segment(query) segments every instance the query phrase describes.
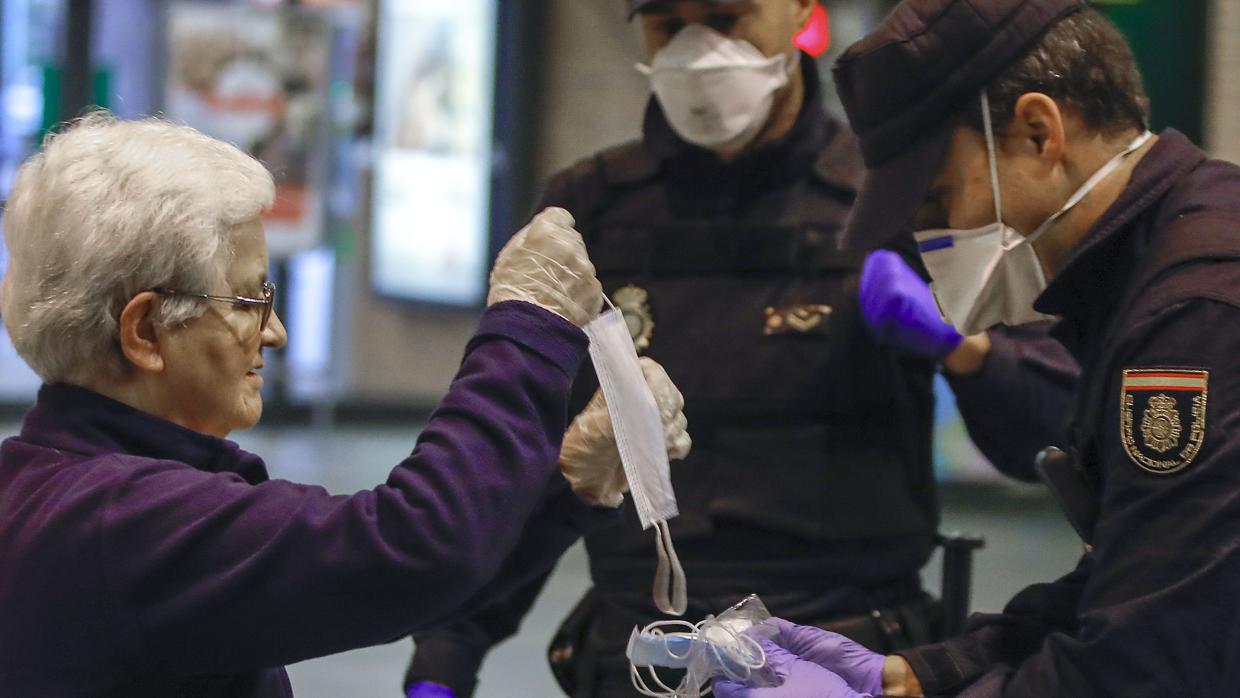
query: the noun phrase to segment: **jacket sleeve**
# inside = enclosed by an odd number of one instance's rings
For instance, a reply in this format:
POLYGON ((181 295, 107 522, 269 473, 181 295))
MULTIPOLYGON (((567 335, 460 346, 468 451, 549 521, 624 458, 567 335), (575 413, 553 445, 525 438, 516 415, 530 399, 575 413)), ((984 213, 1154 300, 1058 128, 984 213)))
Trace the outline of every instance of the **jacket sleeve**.
POLYGON ((1085 581, 1088 577, 1089 559, 1084 557, 1076 570, 1054 582, 1032 585, 1015 596, 1000 613, 977 613, 970 616, 964 635, 945 642, 898 651, 911 665, 927 696, 953 695, 955 691, 999 667, 1014 667, 1037 651, 1044 638, 1053 633, 1071 633, 1076 631, 1076 610, 1085 581))
MULTIPOLYGON (((555 559, 548 564, 534 569, 540 573, 533 576, 500 574, 496 578, 496 587, 504 587, 503 592, 493 588, 470 604, 474 612, 461 614, 441 626, 414 635, 415 650, 405 677, 405 686, 420 681, 431 681, 451 687, 458 698, 471 696, 476 687, 478 671, 491 648, 515 634, 544 587, 555 559)), ((602 182, 599 176, 597 158, 588 158, 551 178, 534 212, 553 206, 567 209, 576 219, 578 229, 589 243, 590 218, 601 193, 602 182)), ((576 378, 568 404, 570 418, 584 408, 598 384, 589 361, 584 361, 576 378)), ((616 512, 610 511, 608 516, 595 511, 588 526, 595 527, 615 520, 616 512)), ((522 537, 522 543, 539 546, 538 539, 542 534, 535 531, 534 521, 522 537)), ((583 528, 578 537, 559 541, 556 559, 579 537, 588 532, 583 528)))
POLYGON ((976 630, 944 647, 963 655, 972 647, 981 648, 980 660, 968 665, 969 671, 925 674, 931 690, 944 690, 974 678, 959 695, 976 698, 1066 695, 1143 697, 1229 695, 1236 689, 1223 683, 1237 658, 1223 655, 1240 609, 1240 542, 1233 525, 1240 517, 1240 343, 1240 309, 1222 302, 1197 298, 1147 316, 1126 333, 1115 363, 1108 368, 1105 403, 1093 414, 1101 488, 1101 513, 1095 531, 1089 569, 1081 587, 1073 624, 1060 629, 1048 624, 1034 651, 1024 654, 1037 631, 1021 634, 1017 652, 1006 651, 1013 632, 1002 630, 989 639, 976 630), (1171 372, 1173 388, 1151 388, 1138 400, 1124 384, 1124 370, 1149 371, 1157 382, 1171 372), (1184 371, 1205 377, 1204 387, 1185 388, 1184 371))
POLYGON ((944 373, 955 395, 958 407, 970 437, 978 448, 999 471, 1016 479, 1032 482, 1038 479, 1034 466, 1037 454, 1048 445, 1063 446, 1068 442, 1068 425, 1073 412, 1075 390, 1080 371, 1078 364, 1061 344, 1049 335, 1050 323, 1036 323, 1031 325, 1011 327, 998 326, 990 330, 991 350, 979 372, 963 376, 944 373))
POLYGON ((232 473, 211 473, 170 462, 120 463, 125 467, 98 522, 103 578, 124 645, 117 649, 131 661, 174 673, 230 672, 277 665, 387 641, 444 619, 480 592, 514 551, 525 524, 556 471, 570 383, 586 353, 586 336, 575 326, 530 304, 509 301, 487 309, 448 393, 427 424, 410 456, 395 468, 384 485, 350 496, 332 496, 321 488, 275 480, 252 486, 232 473))
POLYGON ((494 646, 515 635, 521 623, 543 590, 551 574, 547 571, 506 595, 493 599, 491 603, 472 614, 445 626, 414 635, 415 651, 405 676, 405 686, 422 681, 429 681, 450 687, 457 698, 470 698, 476 690, 480 668, 487 654, 494 646))
POLYGON ((468 698, 475 691, 478 672, 485 657, 491 648, 514 635, 542 591, 556 562, 569 547, 588 533, 619 521, 619 510, 589 506, 581 502, 562 478, 558 478, 550 491, 547 505, 531 518, 517 547, 490 584, 462 607, 461 614, 444 625, 414 635, 415 653, 406 674, 405 686, 420 681, 430 681, 448 686, 458 698, 468 698))

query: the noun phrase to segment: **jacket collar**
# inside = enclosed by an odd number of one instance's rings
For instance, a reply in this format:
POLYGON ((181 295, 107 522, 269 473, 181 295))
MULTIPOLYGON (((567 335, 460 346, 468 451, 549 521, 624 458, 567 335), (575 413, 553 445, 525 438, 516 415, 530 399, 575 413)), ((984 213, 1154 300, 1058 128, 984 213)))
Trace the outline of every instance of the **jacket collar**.
POLYGON ((259 457, 243 450, 234 442, 200 433, 154 416, 82 387, 68 384, 47 384, 40 389, 36 404, 24 420, 21 439, 27 442, 89 457, 118 453, 181 462, 199 470, 215 473, 229 472, 238 474, 253 485, 269 479, 264 463, 259 457))
POLYGON ((1114 279, 1113 266, 1122 251, 1145 242, 1133 239, 1137 227, 1134 223, 1152 209, 1190 171, 1206 159, 1204 153, 1180 132, 1170 129, 1163 133, 1134 169, 1128 184, 1116 200, 1099 219, 1035 303, 1035 308, 1040 312, 1067 317, 1095 306, 1100 294, 1108 297, 1115 294, 1115 283, 1108 283, 1109 290, 1097 288, 1101 279, 1114 279))

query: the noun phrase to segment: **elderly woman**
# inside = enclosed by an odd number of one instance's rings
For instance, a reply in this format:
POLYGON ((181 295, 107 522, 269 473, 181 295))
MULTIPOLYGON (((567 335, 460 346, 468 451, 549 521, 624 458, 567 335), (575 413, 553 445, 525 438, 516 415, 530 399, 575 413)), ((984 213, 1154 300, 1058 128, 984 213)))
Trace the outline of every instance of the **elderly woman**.
MULTIPOLYGON (((125 122, 95 114, 52 139, 21 168, 8 205, 4 230, 11 262, 0 288, 0 311, 16 348, 46 382, 19 435, 0 446, 0 696, 290 696, 285 663, 391 640, 447 619, 538 575, 584 530, 606 521, 624 486, 603 402, 565 429, 569 386, 588 348, 581 326, 598 314, 602 293, 568 213, 546 210, 511 241, 495 264, 489 302, 451 388, 411 452, 380 487, 351 496, 331 496, 321 488, 269 479, 263 461, 223 438, 259 421, 264 349, 284 345, 286 332, 275 312, 260 212, 272 204, 273 180, 260 164, 229 145, 161 120, 125 122)), ((658 367, 647 366, 647 379, 660 399, 674 456, 688 449, 678 393, 658 367)))

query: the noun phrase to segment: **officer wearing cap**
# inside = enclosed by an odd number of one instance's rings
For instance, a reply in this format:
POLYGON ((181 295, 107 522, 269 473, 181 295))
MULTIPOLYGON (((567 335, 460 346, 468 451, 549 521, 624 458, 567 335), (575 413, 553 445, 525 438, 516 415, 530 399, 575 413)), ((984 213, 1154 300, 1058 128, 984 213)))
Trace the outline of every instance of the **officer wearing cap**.
POLYGON ((1133 55, 1115 27, 1080 0, 905 0, 882 26, 850 48, 836 66, 836 80, 868 167, 848 234, 913 227, 945 313, 961 328, 993 319, 1013 324, 1046 315, 1062 317, 1054 332, 1084 366, 1069 452, 1047 450, 1040 467, 1087 546, 1078 568, 1057 581, 1028 587, 1000 613, 975 615, 961 637, 884 656, 871 653, 835 634, 782 622, 767 655, 784 686, 757 690, 723 680, 714 687, 721 698, 872 695, 1051 696, 1235 696, 1240 663, 1235 644, 1240 554, 1234 523, 1240 515, 1240 365, 1240 167, 1211 159, 1174 129, 1154 136, 1147 131, 1147 100, 1133 55))
MULTIPOLYGON (((882 239, 873 237, 860 251, 841 251, 842 229, 864 170, 856 138, 822 110, 817 64, 792 44, 814 8, 814 0, 630 0, 647 43, 652 91, 641 140, 604 151, 553 178, 543 201, 573 212, 608 295, 625 314, 637 349, 663 364, 684 394, 695 451, 672 469, 681 515, 670 523, 689 583, 688 618, 701 619, 756 591, 774 612, 838 630, 885 652, 933 639, 938 618, 917 576, 934 547, 938 513, 931 457, 933 371, 940 360, 961 374, 951 379, 978 441, 997 466, 1031 479, 1033 457, 1045 442, 1012 433, 1009 424, 1050 422, 1066 410, 1075 367, 1051 339, 995 333, 966 340, 942 319, 919 269, 914 242, 907 234, 871 255, 882 239)), ((660 617, 648 592, 656 551, 629 504, 622 525, 586 539, 594 586, 556 635, 549 656, 565 692, 578 696, 633 696, 624 645, 632 629, 660 617)), ((407 680, 411 696, 470 695, 485 651, 512 633, 541 588, 541 582, 447 627, 418 636, 407 680)), ((579 406, 593 390, 593 376, 579 380, 579 406)))

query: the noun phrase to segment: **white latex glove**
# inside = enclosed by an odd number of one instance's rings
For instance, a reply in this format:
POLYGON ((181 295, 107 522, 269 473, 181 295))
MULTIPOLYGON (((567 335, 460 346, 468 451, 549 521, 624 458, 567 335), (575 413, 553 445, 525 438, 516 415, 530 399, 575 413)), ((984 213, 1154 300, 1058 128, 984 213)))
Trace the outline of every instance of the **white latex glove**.
MULTIPOLYGON (((581 499, 595 505, 618 507, 623 501, 623 494, 629 490, 603 393, 599 388, 582 412, 574 419, 565 435, 559 460, 561 471, 581 499)), ((656 400, 664 429, 668 455, 671 460, 684 459, 690 451, 692 443, 687 430, 687 420, 683 412, 684 399, 661 365, 646 356, 640 359, 644 376, 656 400)))
POLYGON ((598 315, 603 303, 602 290, 580 234, 572 228, 576 221, 565 209, 549 207, 538 214, 507 243, 500 253, 490 275, 490 288, 487 300, 488 306, 502 301, 517 300, 535 304, 559 315, 580 327, 586 325, 598 315))

